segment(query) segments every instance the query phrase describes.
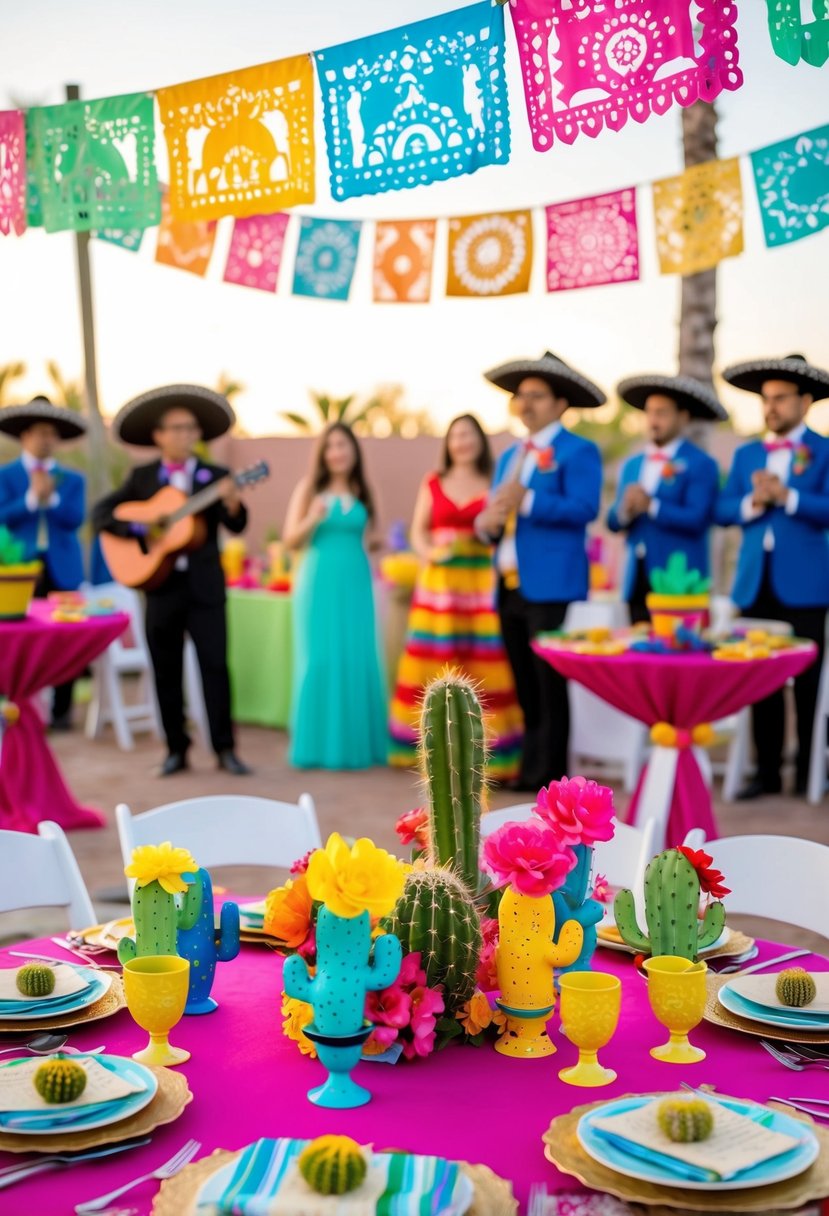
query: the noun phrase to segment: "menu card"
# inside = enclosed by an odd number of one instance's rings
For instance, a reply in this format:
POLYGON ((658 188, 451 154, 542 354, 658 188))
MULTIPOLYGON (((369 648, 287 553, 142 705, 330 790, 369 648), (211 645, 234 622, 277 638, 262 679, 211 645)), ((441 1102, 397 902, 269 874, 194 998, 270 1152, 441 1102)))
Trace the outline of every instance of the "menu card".
POLYGON ((146 1092, 145 1084, 129 1081, 106 1068, 93 1057, 83 1057, 75 1061, 83 1067, 87 1075, 87 1084, 80 1097, 71 1102, 56 1104, 46 1102, 35 1088, 34 1077, 38 1068, 44 1063, 44 1059, 29 1059, 21 1061, 11 1061, 0 1067, 0 1112, 5 1113, 35 1111, 57 1111, 83 1107, 92 1104, 116 1100, 132 1093, 146 1092))
POLYGON ((46 1002, 82 991, 89 986, 88 976, 66 964, 56 963, 54 967, 55 986, 51 993, 40 997, 20 993, 16 983, 16 977, 19 967, 0 970, 0 1001, 33 1002, 42 1001, 46 1002))
POLYGON ((728 988, 743 998, 765 1007, 805 1016, 816 1014, 829 1017, 829 972, 811 973, 817 989, 816 998, 807 1005, 796 1007, 786 1005, 780 1001, 776 994, 777 975, 754 975, 734 978, 728 981, 728 988))

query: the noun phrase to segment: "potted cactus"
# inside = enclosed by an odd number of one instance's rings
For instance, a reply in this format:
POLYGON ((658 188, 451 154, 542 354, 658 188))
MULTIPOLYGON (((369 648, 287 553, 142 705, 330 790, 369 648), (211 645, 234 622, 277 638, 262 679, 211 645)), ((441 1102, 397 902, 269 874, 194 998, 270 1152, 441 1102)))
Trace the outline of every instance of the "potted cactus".
POLYGON ((651 860, 645 872, 645 913, 647 934, 640 929, 637 920, 633 893, 626 888, 618 892, 614 902, 616 924, 623 941, 640 953, 656 956, 672 955, 695 961, 700 951, 713 944, 721 935, 725 926, 725 909, 719 897, 730 893, 722 884, 723 875, 711 868, 712 857, 703 852, 680 847, 668 849, 651 860), (701 890, 710 896, 703 917, 699 916, 701 890))
POLYGON ((0 526, 0 621, 7 621, 24 619, 27 613, 41 569, 40 561, 25 561, 26 550, 23 542, 16 540, 5 526, 0 526))
POLYGON ((134 849, 130 864, 123 870, 126 876, 135 880, 132 901, 135 936, 122 938, 118 946, 118 959, 123 964, 137 957, 178 954, 178 930, 194 928, 201 910, 203 895, 201 882, 196 881, 197 863, 186 849, 173 847, 169 841, 157 846, 140 846, 134 849))
POLYGON ((646 604, 651 615, 653 631, 656 636, 670 642, 680 627, 698 636, 709 621, 710 588, 711 580, 702 576, 698 570, 688 570, 686 555, 682 552, 673 552, 664 569, 654 569, 651 574, 652 591, 646 598, 646 604))

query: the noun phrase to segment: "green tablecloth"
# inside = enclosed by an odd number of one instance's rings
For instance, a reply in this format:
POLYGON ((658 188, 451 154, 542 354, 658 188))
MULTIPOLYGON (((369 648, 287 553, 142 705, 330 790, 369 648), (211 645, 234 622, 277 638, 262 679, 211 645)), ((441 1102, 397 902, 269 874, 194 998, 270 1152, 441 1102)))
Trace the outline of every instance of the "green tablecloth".
POLYGON ((233 719, 238 722, 283 728, 287 726, 290 712, 292 650, 291 596, 287 594, 230 589, 227 602, 228 642, 228 659, 232 690, 233 719))

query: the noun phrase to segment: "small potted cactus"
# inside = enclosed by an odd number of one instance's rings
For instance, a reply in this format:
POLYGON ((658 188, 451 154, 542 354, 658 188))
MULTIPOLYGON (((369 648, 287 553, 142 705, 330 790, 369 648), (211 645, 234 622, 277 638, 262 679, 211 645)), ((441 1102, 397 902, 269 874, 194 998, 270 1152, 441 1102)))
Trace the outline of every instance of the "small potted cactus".
POLYGON ((623 941, 638 952, 653 956, 678 956, 695 962, 700 951, 713 944, 721 935, 725 926, 725 908, 720 900, 709 901, 700 920, 700 891, 704 891, 709 897, 727 895, 730 890, 722 885, 723 874, 711 868, 712 857, 699 850, 695 851, 681 846, 664 851, 650 861, 645 872, 645 914, 647 934, 638 927, 633 893, 626 888, 618 892, 614 902, 616 924, 623 941))
POLYGON ((30 604, 41 569, 41 563, 37 561, 27 561, 25 545, 14 538, 7 528, 0 526, 0 621, 11 621, 25 618, 30 604))
POLYGON ((688 570, 686 554, 676 551, 669 558, 664 569, 654 569, 651 573, 652 590, 646 598, 646 604, 651 616, 653 632, 659 638, 670 644, 680 628, 698 636, 709 621, 710 590, 711 580, 702 576, 698 570, 688 570))

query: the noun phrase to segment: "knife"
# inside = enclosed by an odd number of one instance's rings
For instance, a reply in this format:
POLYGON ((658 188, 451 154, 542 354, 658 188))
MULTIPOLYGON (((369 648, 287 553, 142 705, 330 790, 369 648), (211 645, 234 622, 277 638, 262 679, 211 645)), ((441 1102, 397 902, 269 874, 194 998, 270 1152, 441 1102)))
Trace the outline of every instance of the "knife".
POLYGON ((805 949, 799 949, 753 965, 749 967, 740 969, 738 972, 734 973, 734 978, 750 974, 761 970, 777 963, 785 962, 812 954, 812 951, 805 949))

